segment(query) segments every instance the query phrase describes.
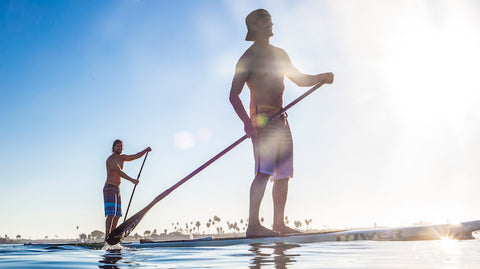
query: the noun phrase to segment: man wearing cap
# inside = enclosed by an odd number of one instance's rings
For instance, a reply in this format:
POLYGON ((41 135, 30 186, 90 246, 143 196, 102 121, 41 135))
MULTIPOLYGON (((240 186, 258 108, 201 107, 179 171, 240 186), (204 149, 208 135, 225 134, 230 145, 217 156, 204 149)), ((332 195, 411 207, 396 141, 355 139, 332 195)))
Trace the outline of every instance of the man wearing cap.
POLYGON ((246 233, 247 237, 254 237, 275 236, 281 234, 300 233, 284 224, 284 213, 287 196, 289 179, 293 177, 293 142, 286 115, 275 120, 267 123, 268 119, 282 108, 283 104, 284 80, 285 76, 295 83, 300 86, 312 86, 322 81, 331 84, 334 78, 333 73, 326 73, 314 75, 303 74, 294 67, 285 51, 270 44, 269 39, 273 36, 271 15, 264 9, 253 10, 246 18, 247 32, 246 41, 255 41, 240 58, 237 64, 230 93, 230 101, 235 111, 244 124, 244 129, 248 137, 252 137, 255 163, 255 177, 251 185, 250 192, 249 221, 246 233), (273 183, 273 196, 274 210, 273 231, 263 226, 259 220, 259 209, 269 178, 273 183), (250 116, 246 111, 239 95, 246 83, 250 91, 250 116))
POLYGON ((106 162, 107 178, 103 189, 104 199, 104 205, 106 221, 106 227, 105 238, 116 228, 118 220, 122 216, 121 209, 121 199, 119 187, 121 182, 121 178, 124 178, 136 185, 139 181, 127 175, 123 170, 124 162, 127 161, 131 161, 139 158, 151 150, 150 146, 142 151, 132 155, 121 154, 123 150, 123 142, 117 138, 112 145, 112 154, 108 157, 106 162))

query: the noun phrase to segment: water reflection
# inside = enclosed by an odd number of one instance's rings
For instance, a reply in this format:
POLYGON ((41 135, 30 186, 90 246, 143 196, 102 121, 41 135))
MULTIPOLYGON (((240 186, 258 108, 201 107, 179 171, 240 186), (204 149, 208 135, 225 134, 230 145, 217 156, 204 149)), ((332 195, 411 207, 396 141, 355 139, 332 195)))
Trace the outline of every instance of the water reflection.
POLYGON ((99 261, 102 264, 98 266, 100 267, 98 268, 111 269, 115 269, 120 268, 115 264, 119 261, 122 260, 123 257, 122 256, 121 249, 116 249, 112 250, 107 250, 103 256, 103 259, 99 261))
POLYGON ((288 250, 299 247, 301 246, 297 244, 278 243, 272 244, 267 244, 259 243, 257 244, 251 244, 249 251, 253 253, 254 255, 249 268, 253 268, 258 269, 262 268, 262 265, 267 266, 274 265, 276 269, 280 269, 287 268, 287 265, 290 265, 296 262, 295 257, 301 256, 298 254, 292 253, 288 250))

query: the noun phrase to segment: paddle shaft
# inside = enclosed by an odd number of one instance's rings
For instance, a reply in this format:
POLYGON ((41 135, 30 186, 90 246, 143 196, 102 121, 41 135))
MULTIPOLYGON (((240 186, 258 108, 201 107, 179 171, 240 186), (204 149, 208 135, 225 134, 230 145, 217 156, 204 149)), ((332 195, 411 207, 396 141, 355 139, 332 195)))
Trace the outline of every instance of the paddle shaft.
MULTIPOLYGON (((184 178, 168 189, 156 197, 146 208, 150 208, 184 183, 193 177, 211 164, 228 152, 248 138, 246 134, 232 144, 223 150, 205 163, 192 172, 184 178)), ((314 86, 309 90, 293 101, 279 111, 268 120, 275 120, 285 112, 292 107, 323 85, 327 81, 322 81, 314 86)))
MULTIPOLYGON (((118 243, 130 233, 136 226, 144 216, 154 205, 167 196, 173 191, 190 179, 235 147, 242 142, 248 138, 246 134, 239 139, 189 174, 187 176, 159 195, 149 204, 146 207, 124 222, 110 233, 107 238, 107 244, 114 245, 118 243)), ((324 80, 316 85, 286 106, 268 120, 273 120, 277 118, 289 109, 309 95, 324 84, 327 82, 324 80)))
MULTIPOLYGON (((128 205, 124 218, 124 223, 126 219, 129 211, 129 208, 131 204, 134 193, 136 189, 137 184, 136 184, 132 192, 128 205)), ((137 180, 139 180, 140 176, 144 166, 146 160, 149 152, 147 152, 141 166, 141 168, 138 175, 137 180)))

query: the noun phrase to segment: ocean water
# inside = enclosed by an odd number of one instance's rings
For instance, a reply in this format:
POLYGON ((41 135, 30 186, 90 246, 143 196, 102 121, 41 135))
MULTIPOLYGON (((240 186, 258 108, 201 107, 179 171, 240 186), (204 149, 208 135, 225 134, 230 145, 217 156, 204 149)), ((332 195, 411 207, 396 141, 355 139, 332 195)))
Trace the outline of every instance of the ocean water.
POLYGON ((457 241, 412 241, 402 242, 368 241, 334 242, 306 244, 274 244, 240 245, 224 247, 161 248, 128 248, 110 251, 76 246, 57 246, 53 247, 25 245, 0 245, 0 268, 277 268, 418 268, 480 268, 480 239, 457 241))

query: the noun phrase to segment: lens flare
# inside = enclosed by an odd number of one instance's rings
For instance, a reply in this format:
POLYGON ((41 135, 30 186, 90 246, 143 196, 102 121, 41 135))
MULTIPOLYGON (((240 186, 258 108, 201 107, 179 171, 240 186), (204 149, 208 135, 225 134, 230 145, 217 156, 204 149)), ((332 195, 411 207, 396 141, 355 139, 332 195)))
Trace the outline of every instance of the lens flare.
POLYGON ((193 147, 196 141, 195 137, 189 132, 185 131, 181 131, 183 132, 179 132, 174 135, 174 143, 175 147, 185 150, 189 149, 193 147))
POLYGON ((268 120, 268 118, 265 113, 260 113, 255 116, 255 125, 260 128, 265 126, 267 124, 268 120))

